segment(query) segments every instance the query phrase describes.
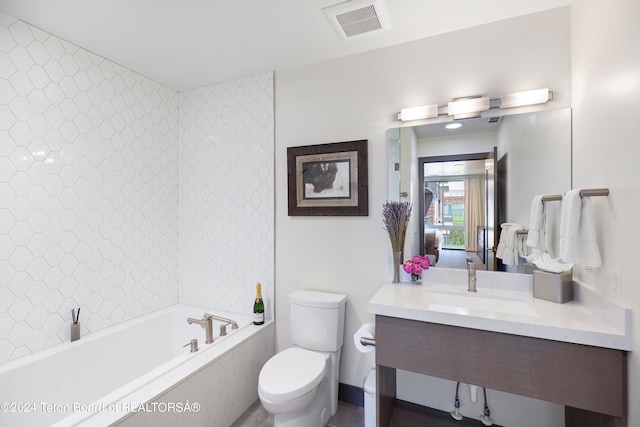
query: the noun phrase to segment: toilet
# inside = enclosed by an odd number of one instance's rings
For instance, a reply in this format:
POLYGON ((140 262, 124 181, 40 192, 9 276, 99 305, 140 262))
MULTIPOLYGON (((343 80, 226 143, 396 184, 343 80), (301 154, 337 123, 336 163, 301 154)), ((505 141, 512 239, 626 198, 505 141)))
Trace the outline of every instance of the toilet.
POLYGON ((304 290, 298 290, 289 294, 289 302, 292 340, 293 346, 278 353, 266 362, 259 375, 258 386, 258 394, 263 407, 274 416, 274 427, 324 427, 330 417, 336 413, 338 400, 338 384, 340 357, 343 343, 346 295, 304 290))

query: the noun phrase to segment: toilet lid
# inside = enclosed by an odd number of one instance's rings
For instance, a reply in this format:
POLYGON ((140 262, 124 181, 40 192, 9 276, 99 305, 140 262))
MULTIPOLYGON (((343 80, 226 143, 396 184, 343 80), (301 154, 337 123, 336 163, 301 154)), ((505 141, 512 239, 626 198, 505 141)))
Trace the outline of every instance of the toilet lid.
POLYGON ((285 350, 275 355, 265 363, 259 375, 259 391, 264 398, 275 402, 292 400, 310 391, 320 383, 325 375, 327 355, 294 347, 285 350))

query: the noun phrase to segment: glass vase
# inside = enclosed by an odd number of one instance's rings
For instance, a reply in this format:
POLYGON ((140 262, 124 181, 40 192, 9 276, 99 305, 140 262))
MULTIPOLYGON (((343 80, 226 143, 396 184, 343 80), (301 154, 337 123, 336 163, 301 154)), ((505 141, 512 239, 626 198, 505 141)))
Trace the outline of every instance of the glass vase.
POLYGON ((402 253, 403 252, 399 251, 397 252, 393 252, 393 283, 400 283, 400 265, 402 261, 402 253))

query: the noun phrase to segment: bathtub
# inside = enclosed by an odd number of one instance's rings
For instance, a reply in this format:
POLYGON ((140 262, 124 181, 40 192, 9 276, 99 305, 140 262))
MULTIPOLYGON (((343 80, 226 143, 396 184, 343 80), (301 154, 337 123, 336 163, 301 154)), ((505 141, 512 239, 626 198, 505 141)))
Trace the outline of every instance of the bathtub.
MULTIPOLYGON (((267 322, 261 326, 253 325, 251 316, 183 305, 176 305, 82 337, 78 341, 66 343, 0 365, 0 426, 97 426, 208 426, 227 427, 257 399, 257 380, 261 367, 274 353, 274 322, 267 322), (240 328, 234 331, 228 325, 226 337, 216 336, 213 344, 205 344, 205 332, 203 326, 187 323, 187 317, 201 318, 204 312, 235 320, 240 328), (194 338, 198 339, 199 351, 191 353, 188 343, 194 338)), ((221 322, 214 320, 214 335, 218 335, 221 322)))

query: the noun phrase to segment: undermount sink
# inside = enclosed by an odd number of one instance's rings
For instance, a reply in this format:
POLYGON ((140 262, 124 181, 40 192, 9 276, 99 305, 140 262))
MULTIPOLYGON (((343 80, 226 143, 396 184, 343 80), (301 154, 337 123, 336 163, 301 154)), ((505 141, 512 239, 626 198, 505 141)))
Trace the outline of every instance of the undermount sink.
POLYGON ((433 291, 425 291, 426 300, 429 304, 428 309, 434 311, 459 314, 473 314, 473 312, 481 312, 486 315, 491 313, 532 317, 538 317, 537 313, 528 301, 508 298, 488 297, 473 293, 464 294, 433 291))

